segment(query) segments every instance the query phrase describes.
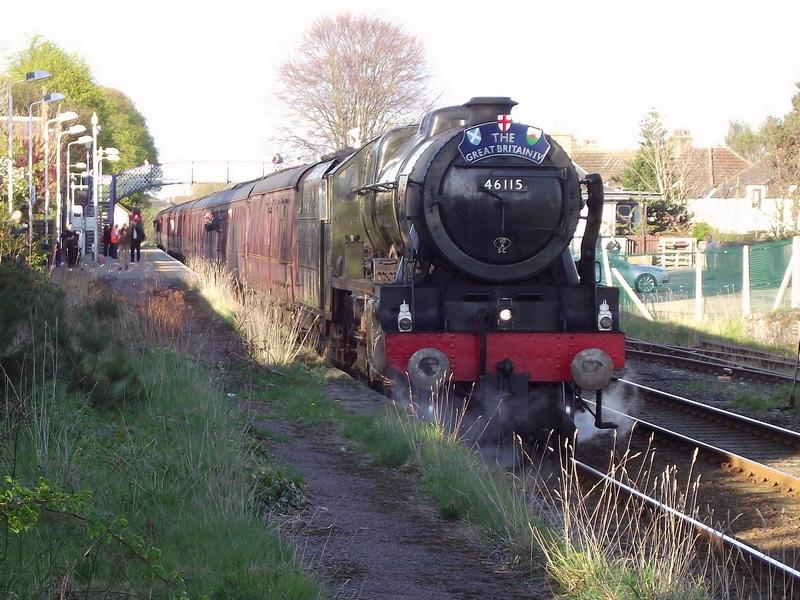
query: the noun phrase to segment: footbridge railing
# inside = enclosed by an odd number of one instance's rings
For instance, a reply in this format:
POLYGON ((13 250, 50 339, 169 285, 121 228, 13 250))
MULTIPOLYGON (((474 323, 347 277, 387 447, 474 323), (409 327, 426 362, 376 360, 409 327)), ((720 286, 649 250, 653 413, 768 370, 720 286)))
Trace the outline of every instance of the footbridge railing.
POLYGON ((184 162, 153 164, 149 163, 111 175, 108 181, 109 189, 109 198, 112 210, 115 203, 121 199, 138 192, 159 188, 167 185, 205 183, 235 183, 263 177, 274 170, 275 166, 272 162, 246 161, 192 161, 184 162))

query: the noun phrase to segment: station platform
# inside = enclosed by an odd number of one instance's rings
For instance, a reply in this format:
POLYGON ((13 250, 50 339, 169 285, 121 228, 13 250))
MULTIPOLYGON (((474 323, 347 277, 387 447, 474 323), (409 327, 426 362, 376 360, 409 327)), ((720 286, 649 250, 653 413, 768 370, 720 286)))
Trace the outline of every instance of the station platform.
MULTIPOLYGON (((179 261, 156 247, 141 248, 141 260, 137 262, 128 262, 128 270, 123 270, 123 264, 121 260, 103 256, 99 257, 97 263, 92 264, 91 257, 84 258, 76 269, 92 274, 92 276, 125 281, 148 281, 152 283, 167 286, 184 283, 191 272, 189 268, 179 261)), ((62 271, 67 271, 67 266, 65 264, 57 268, 62 271)))

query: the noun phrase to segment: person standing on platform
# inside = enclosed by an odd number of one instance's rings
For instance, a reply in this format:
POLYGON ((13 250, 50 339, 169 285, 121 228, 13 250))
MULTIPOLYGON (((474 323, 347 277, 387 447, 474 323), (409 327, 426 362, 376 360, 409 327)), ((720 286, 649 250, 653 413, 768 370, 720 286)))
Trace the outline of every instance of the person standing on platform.
POLYGON ((78 253, 78 234, 74 232, 72 223, 68 223, 62 232, 61 237, 61 247, 66 250, 67 256, 67 263, 70 270, 76 266, 78 253))
POLYGON ((141 222, 139 213, 134 213, 133 218, 133 223, 130 230, 131 242, 130 248, 131 256, 131 262, 140 262, 141 252, 140 247, 145 238, 144 228, 141 222))
POLYGON ((117 252, 119 240, 119 230, 118 225, 114 224, 110 231, 109 236, 110 245, 109 250, 110 257, 115 259, 119 257, 117 252))
POLYGON ((123 225, 119 233, 119 242, 118 240, 119 248, 120 264, 119 270, 128 270, 129 262, 129 254, 131 246, 131 234, 127 225, 123 225))
POLYGON ((104 225, 103 230, 102 236, 103 248, 103 256, 108 258, 110 247, 110 237, 111 227, 108 225, 104 225))

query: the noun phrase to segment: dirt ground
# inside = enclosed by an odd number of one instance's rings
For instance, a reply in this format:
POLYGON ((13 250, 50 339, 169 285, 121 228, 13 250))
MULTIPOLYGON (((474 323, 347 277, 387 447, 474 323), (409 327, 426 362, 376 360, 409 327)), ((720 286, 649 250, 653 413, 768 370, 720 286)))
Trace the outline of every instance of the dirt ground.
MULTIPOLYGON (((259 410, 255 424, 290 441, 271 441, 271 452, 283 462, 294 467, 305 478, 308 508, 288 518, 282 529, 292 537, 303 564, 318 574, 336 599, 428 600, 465 599, 551 599, 546 583, 532 581, 522 572, 505 567, 502 555, 474 538, 464 526, 438 517, 417 490, 415 474, 371 465, 367 456, 357 452, 332 428, 309 428, 270 419, 266 407, 259 410)), ((147 281, 157 277, 162 286, 183 290, 183 271, 168 256, 152 248, 143 252, 143 264, 125 273, 105 267, 96 274, 114 293, 131 301, 147 301, 147 281)), ((213 317, 197 303, 189 302, 194 312, 191 322, 204 358, 212 366, 237 359, 236 342, 227 328, 215 326, 213 317)), ((386 399, 332 369, 326 390, 346 408, 362 413, 375 410, 386 399)))
POLYGON ((495 556, 454 522, 447 522, 436 516, 417 491, 414 475, 396 470, 369 465, 363 455, 352 452, 336 432, 330 429, 305 429, 289 424, 264 419, 255 422, 260 427, 289 436, 291 441, 273 443, 274 454, 300 471, 306 478, 311 505, 289 524, 297 546, 305 562, 323 575, 336 598, 383 599, 528 599, 552 597, 524 580, 523 574, 505 567, 500 556, 495 556))

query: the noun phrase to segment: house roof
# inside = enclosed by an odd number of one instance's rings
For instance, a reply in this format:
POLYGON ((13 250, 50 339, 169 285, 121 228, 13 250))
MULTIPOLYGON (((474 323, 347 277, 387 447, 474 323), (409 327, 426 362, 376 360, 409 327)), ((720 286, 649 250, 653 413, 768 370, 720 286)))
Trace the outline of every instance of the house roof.
POLYGON ((697 198, 707 196, 726 180, 734 176, 750 166, 750 163, 728 148, 722 147, 714 148, 690 148, 678 158, 685 167, 686 179, 686 194, 688 198, 697 198))
MULTIPOLYGON (((686 194, 688 198, 704 197, 713 191, 724 182, 750 167, 750 163, 728 148, 722 147, 713 148, 689 148, 680 153, 678 160, 685 172, 686 180, 686 194)), ((613 151, 606 151, 595 149, 575 149, 571 156, 574 162, 588 172, 598 172, 610 187, 621 188, 621 176, 637 153, 633 150, 613 151)))
POLYGON ((621 174, 627 169, 627 163, 633 160, 636 152, 631 150, 613 151, 605 151, 597 149, 577 149, 572 152, 571 157, 573 161, 588 173, 599 173, 608 187, 621 188, 621 174))
POLYGON ((747 197, 747 185, 758 185, 769 186, 772 180, 772 169, 767 160, 760 160, 721 182, 709 196, 716 198, 740 198, 747 197))

